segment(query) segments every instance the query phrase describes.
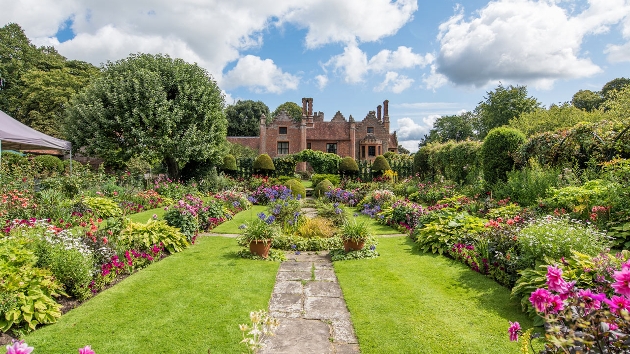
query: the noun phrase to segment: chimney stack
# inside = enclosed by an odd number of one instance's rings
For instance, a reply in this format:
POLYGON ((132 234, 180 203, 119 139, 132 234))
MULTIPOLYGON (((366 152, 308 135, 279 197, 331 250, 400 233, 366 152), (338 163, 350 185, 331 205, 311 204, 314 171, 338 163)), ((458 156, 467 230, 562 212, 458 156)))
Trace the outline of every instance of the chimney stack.
POLYGON ((380 121, 381 121, 382 117, 381 119, 381 111, 382 107, 383 106, 379 105, 377 107, 377 120, 380 121))

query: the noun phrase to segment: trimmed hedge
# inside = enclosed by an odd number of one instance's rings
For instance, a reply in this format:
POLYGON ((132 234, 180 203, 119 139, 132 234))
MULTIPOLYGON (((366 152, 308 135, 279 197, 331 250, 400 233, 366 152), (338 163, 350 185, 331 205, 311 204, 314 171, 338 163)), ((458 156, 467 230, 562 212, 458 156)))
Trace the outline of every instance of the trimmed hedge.
POLYGON ((253 168, 254 172, 266 174, 270 174, 273 171, 275 171, 275 167, 273 162, 269 155, 267 154, 260 154, 256 159, 253 164, 253 168))
POLYGON ((283 184, 291 190, 293 196, 297 197, 298 195, 302 197, 302 198, 306 197, 306 190, 304 186, 299 180, 295 179, 289 179, 283 184))
POLYGON ((313 196, 317 198, 322 197, 325 195, 324 193, 329 191, 333 189, 333 184, 327 179, 322 180, 324 181, 319 182, 316 186, 313 191, 313 196))
POLYGON ((349 157, 345 157, 340 161, 339 166, 339 173, 343 175, 354 175, 358 173, 359 172, 359 168, 357 163, 353 158, 348 156, 349 157))
POLYGON ((384 156, 380 155, 375 158, 374 163, 373 163, 371 168, 372 172, 382 173, 387 170, 390 170, 391 168, 388 162, 384 156))
POLYGON ((313 186, 317 186, 318 184, 324 180, 327 180, 331 182, 333 186, 335 186, 339 185, 340 181, 340 179, 339 175, 335 174, 312 174, 311 179, 313 186))
POLYGON ((524 134, 517 129, 504 127, 500 127, 491 130, 486 137, 480 150, 480 154, 484 176, 484 179, 488 185, 492 185, 499 181, 507 181, 507 172, 512 170, 515 164, 514 155, 521 145, 525 143, 526 139, 524 134))
POLYGON ((230 154, 228 154, 224 157, 223 162, 222 169, 225 171, 232 172, 237 170, 236 160, 234 156, 230 154))

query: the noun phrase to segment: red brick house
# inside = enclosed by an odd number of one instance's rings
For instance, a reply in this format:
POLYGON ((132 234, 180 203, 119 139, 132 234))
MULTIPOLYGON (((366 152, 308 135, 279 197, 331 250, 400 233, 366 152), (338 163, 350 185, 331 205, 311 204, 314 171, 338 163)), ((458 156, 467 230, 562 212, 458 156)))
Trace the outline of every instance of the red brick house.
POLYGON ((351 156, 358 160, 372 160, 377 156, 389 151, 397 152, 398 143, 396 132, 390 133, 390 124, 388 112, 388 100, 383 101, 383 106, 379 105, 376 111, 370 111, 362 121, 358 122, 350 115, 347 120, 339 111, 335 114, 331 121, 324 121, 324 116, 322 112, 313 113, 313 98, 302 98, 302 122, 295 122, 284 111, 276 117, 270 125, 266 125, 266 117, 262 116, 260 120, 260 135, 256 137, 227 137, 228 141, 250 147, 258 150, 260 154, 267 153, 271 158, 299 152, 305 149, 312 149, 336 154, 342 157, 351 156), (383 111, 381 117, 381 107, 383 111))

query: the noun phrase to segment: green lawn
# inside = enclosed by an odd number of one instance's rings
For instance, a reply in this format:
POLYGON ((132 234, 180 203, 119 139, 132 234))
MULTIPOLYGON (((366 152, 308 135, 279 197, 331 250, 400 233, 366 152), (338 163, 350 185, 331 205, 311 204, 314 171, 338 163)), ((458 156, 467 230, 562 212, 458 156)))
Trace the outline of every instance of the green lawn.
POLYGON ((131 221, 141 223, 145 223, 155 215, 157 215, 158 219, 162 219, 163 216, 165 212, 164 207, 158 207, 160 208, 156 208, 144 211, 139 213, 133 214, 127 216, 131 221))
POLYGON ((509 299, 509 291, 491 280, 450 259, 437 255, 421 253, 413 248, 413 242, 407 237, 380 238, 377 248, 381 256, 374 259, 338 262, 334 264, 335 270, 349 308, 363 354, 374 353, 519 353, 519 345, 508 340, 508 320, 517 321, 526 329, 532 326, 532 321, 522 312, 518 303, 509 299))
POLYGON ((268 206, 262 205, 253 205, 249 210, 245 210, 238 213, 230 220, 223 223, 210 231, 214 233, 225 234, 240 234, 243 232, 238 227, 243 224, 257 217, 260 212, 264 212, 267 213, 268 206))
POLYGON ((239 323, 249 323, 249 311, 267 308, 279 263, 246 260, 234 256, 238 248, 234 239, 218 237, 201 237, 197 244, 182 252, 171 256, 127 278, 112 288, 108 289, 62 317, 58 323, 39 329, 24 339, 28 344, 35 347, 36 353, 76 353, 78 348, 89 344, 96 353, 207 353, 209 348, 214 353, 240 353, 246 348, 240 343, 241 333, 238 327, 239 323))
POLYGON ((403 233, 386 225, 378 223, 376 219, 371 218, 367 215, 361 213, 357 211, 355 207, 344 206, 345 209, 350 217, 351 219, 356 214, 357 221, 362 222, 366 222, 372 234, 377 235, 386 235, 398 234, 403 233))
POLYGON ((310 180, 301 180, 302 185, 306 188, 312 188, 314 187, 312 181, 310 180))

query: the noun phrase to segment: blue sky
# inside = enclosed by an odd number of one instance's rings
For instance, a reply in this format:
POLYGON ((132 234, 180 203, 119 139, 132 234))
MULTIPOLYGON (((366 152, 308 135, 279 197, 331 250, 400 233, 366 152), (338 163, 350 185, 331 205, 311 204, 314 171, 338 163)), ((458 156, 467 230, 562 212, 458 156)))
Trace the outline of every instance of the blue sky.
POLYGON ((301 105, 301 97, 313 97, 315 111, 322 111, 329 120, 337 111, 360 120, 387 98, 390 102, 389 111, 393 129, 397 130, 400 143, 412 151, 417 149, 418 140, 427 133, 436 117, 472 109, 499 84, 527 85, 529 92, 546 106, 567 101, 580 89, 599 90, 607 82, 618 77, 630 77, 630 0, 475 0, 459 1, 397 0, 324 0, 144 1, 112 0, 105 2, 78 0, 40 0, 36 1, 0 0, 0 24, 18 22, 36 45, 54 45, 66 57, 98 64, 124 58, 135 52, 163 53, 197 63, 208 70, 224 92, 228 103, 241 99, 262 100, 273 110, 282 103, 292 101, 301 105))

